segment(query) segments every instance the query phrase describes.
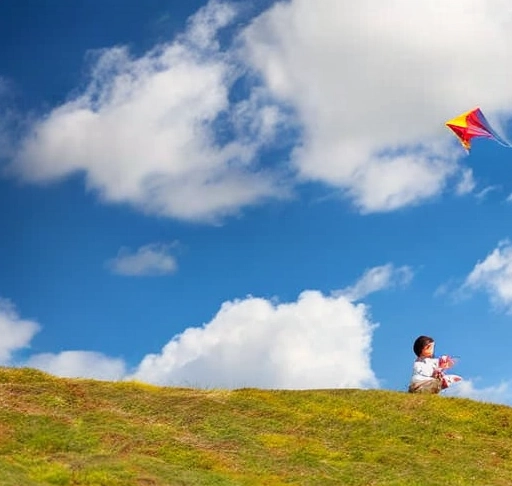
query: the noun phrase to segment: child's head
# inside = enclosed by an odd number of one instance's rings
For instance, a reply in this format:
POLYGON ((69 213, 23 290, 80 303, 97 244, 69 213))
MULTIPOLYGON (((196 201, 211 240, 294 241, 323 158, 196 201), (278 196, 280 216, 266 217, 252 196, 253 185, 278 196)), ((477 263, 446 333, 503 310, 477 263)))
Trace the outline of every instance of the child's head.
POLYGON ((434 339, 428 336, 419 336, 415 341, 413 347, 414 352, 418 357, 422 356, 423 357, 432 357, 434 348, 434 339))

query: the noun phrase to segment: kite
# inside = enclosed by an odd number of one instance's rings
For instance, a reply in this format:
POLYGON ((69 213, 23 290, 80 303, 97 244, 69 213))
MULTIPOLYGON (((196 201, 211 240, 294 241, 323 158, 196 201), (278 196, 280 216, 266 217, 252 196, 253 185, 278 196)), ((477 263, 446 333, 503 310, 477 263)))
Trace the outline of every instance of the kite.
POLYGON ((512 147, 509 143, 503 140, 492 128, 479 108, 475 108, 460 115, 446 122, 446 126, 452 130, 457 137, 464 148, 469 152, 472 139, 476 137, 482 137, 492 139, 504 146, 508 147, 512 147))

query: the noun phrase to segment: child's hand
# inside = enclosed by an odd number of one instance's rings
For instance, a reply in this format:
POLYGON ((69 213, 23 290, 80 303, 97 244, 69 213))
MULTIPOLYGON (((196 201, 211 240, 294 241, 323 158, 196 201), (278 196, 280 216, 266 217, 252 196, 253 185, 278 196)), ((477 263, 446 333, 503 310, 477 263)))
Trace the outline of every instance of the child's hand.
POLYGON ((435 369, 432 375, 433 378, 442 378, 443 376, 443 370, 440 368, 436 368, 438 369, 435 369))
POLYGON ((444 355, 439 358, 439 367, 443 369, 447 369, 452 367, 455 363, 454 359, 449 356, 445 355, 444 355))

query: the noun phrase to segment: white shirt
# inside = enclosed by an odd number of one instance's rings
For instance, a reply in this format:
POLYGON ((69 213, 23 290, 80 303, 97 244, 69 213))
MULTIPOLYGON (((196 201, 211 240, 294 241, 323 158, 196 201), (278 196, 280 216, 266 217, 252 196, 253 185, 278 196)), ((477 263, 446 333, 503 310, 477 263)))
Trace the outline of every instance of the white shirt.
POLYGON ((433 375, 436 370, 439 369, 439 358, 424 358, 418 357, 415 361, 413 367, 413 371, 411 379, 411 383, 417 383, 429 379, 433 378, 433 375))

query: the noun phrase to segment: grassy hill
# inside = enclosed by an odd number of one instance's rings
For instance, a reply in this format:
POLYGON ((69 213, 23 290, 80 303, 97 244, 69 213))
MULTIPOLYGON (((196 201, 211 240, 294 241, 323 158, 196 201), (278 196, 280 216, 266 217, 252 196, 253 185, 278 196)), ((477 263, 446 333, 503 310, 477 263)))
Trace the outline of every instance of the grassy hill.
POLYGON ((245 389, 230 391, 156 387, 130 382, 117 383, 56 378, 35 370, 0 368, 0 486, 64 485, 111 486, 216 485, 220 486, 365 485, 449 486, 454 485, 512 485, 512 408, 441 396, 426 396, 380 390, 336 390, 280 391, 245 389))

